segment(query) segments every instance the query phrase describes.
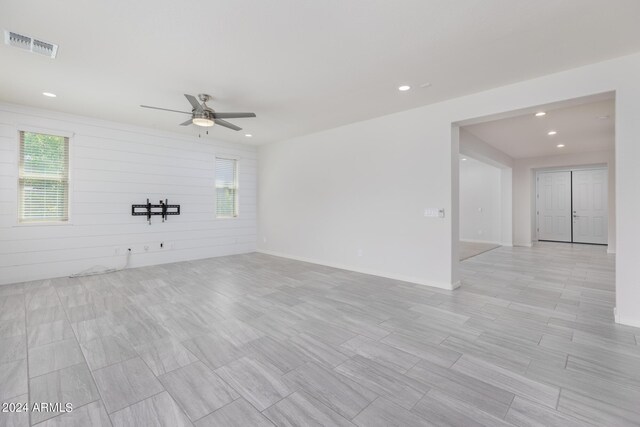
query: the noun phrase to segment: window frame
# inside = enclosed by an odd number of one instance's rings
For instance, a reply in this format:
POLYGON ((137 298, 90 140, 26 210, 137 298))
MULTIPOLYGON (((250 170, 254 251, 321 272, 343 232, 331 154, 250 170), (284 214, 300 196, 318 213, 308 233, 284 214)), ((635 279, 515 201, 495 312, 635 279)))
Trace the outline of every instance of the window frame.
POLYGON ((72 226, 73 186, 73 154, 75 133, 70 131, 19 124, 15 126, 17 139, 16 146, 16 161, 15 168, 16 198, 15 221, 14 227, 35 227, 44 226, 48 227, 55 226, 72 226), (54 136, 63 137, 67 139, 67 200, 67 221, 55 220, 29 221, 21 221, 21 190, 20 183, 21 141, 21 132, 36 133, 54 136))
POLYGON ((232 220, 240 218, 240 204, 239 195, 240 189, 239 180, 240 158, 236 156, 221 153, 214 156, 214 206, 214 218, 217 220, 232 220), (217 185, 217 176, 218 172, 217 163, 217 159, 226 160, 231 160, 235 162, 235 167, 234 182, 235 186, 234 211, 235 215, 229 216, 218 216, 218 204, 217 191, 219 187, 217 185))

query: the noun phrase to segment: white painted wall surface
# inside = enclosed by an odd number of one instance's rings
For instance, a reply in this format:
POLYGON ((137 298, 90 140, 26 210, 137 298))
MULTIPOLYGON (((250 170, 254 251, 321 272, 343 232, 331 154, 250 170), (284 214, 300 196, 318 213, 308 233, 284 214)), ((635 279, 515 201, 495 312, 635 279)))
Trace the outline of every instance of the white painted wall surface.
POLYGON ((616 244, 616 222, 615 165, 614 152, 610 151, 604 152, 592 152, 515 160, 513 169, 514 201, 513 205, 514 213, 514 244, 521 246, 529 246, 537 239, 535 209, 535 176, 536 170, 545 169, 564 168, 568 169, 573 166, 602 165, 608 165, 608 218, 609 252, 615 252, 616 244))
POLYGON ((460 129, 459 146, 460 154, 472 157, 485 163, 499 168, 501 173, 500 182, 500 225, 501 229, 499 243, 504 246, 513 246, 513 187, 512 183, 514 159, 467 131, 462 127, 460 129))
POLYGON ((501 171, 501 228, 501 245, 506 246, 513 246, 513 172, 512 168, 503 168, 501 171))
MULTIPOLYGON (((367 121, 282 143, 278 143, 262 148, 260 152, 259 183, 260 246, 263 251, 336 266, 445 287, 450 286, 451 272, 440 269, 427 274, 431 261, 437 259, 449 267, 451 228, 442 225, 450 222, 450 169, 451 149, 449 143, 438 144, 431 148, 433 156, 443 160, 438 164, 425 164, 424 158, 430 153, 422 138, 424 123, 414 110, 415 117, 407 122, 406 118, 411 112, 391 116, 377 122, 375 131, 367 121), (445 218, 425 218, 422 213, 426 207, 446 208, 445 218), (424 244, 427 240, 446 243, 438 246, 424 244)), ((450 128, 442 128, 439 138, 442 142, 450 139, 450 128)))
POLYGON ((617 271, 617 304, 619 321, 640 325, 640 275, 636 267, 640 254, 640 222, 636 219, 640 208, 640 199, 637 186, 640 181, 640 97, 640 55, 635 54, 467 96, 268 145, 260 149, 259 234, 259 250, 362 271, 376 272, 384 276, 402 277, 421 283, 451 287, 456 281, 456 261, 453 243, 458 233, 457 213, 454 209, 458 197, 457 175, 458 153, 457 131, 452 133, 452 124, 465 120, 615 90, 616 94, 617 271), (447 214, 444 219, 423 217, 425 207, 445 207, 447 214))
POLYGON ((497 168, 466 156, 466 160, 460 162, 460 240, 465 241, 501 244, 502 240, 501 181, 501 170, 497 168))
POLYGON ((257 153, 255 148, 244 145, 221 143, 209 137, 199 138, 12 105, 0 104, 0 284, 69 275, 95 266, 120 267, 124 265, 126 248, 133 247, 130 266, 134 267, 253 251, 256 245, 256 189, 257 153), (44 132, 62 131, 74 134, 70 142, 71 219, 69 225, 17 225, 18 130, 22 125, 40 129, 44 132), (216 153, 239 157, 239 184, 240 216, 235 219, 216 220, 214 206, 214 160, 216 153), (131 217, 131 204, 145 202, 148 197, 156 203, 162 198, 181 205, 181 216, 170 216, 165 224, 156 216, 149 227, 145 217, 131 217))
POLYGON ((467 155, 473 157, 486 163, 501 168, 509 168, 513 167, 514 159, 505 153, 501 151, 467 131, 463 128, 460 129, 460 154, 467 155))

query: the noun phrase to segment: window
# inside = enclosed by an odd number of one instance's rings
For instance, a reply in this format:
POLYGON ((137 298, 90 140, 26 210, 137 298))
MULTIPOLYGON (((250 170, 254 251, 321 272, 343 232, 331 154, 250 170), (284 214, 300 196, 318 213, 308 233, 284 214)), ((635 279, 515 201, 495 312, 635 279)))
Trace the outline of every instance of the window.
POLYGON ((230 218, 238 216, 238 196, 237 173, 237 160, 233 159, 216 158, 215 170, 216 176, 215 184, 216 186, 216 218, 230 218))
POLYGON ((20 223, 37 222, 68 221, 68 185, 69 141, 67 137, 20 131, 19 195, 19 219, 20 223))

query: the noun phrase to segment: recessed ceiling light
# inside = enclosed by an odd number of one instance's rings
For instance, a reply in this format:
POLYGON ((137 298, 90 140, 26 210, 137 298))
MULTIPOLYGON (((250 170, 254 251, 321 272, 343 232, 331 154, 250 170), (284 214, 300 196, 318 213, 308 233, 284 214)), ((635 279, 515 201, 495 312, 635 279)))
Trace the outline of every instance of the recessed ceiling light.
POLYGON ((245 137, 250 138, 254 135, 251 134, 245 134, 245 137))
POLYGON ((548 134, 550 136, 556 135, 557 133, 557 131, 553 130, 551 131, 549 131, 548 134))
POLYGON ((542 111, 540 111, 536 113, 535 114, 536 117, 541 117, 546 115, 546 112, 542 111))
POLYGON ((401 91, 407 91, 411 89, 411 86, 407 85, 402 85, 398 87, 398 90, 401 91))
POLYGON ((47 97, 55 98, 57 95, 53 93, 49 92, 44 92, 41 94, 47 97))
POLYGON ((564 148, 565 146, 565 144, 559 144, 558 143, 557 148, 564 148))
POLYGON ((610 116, 609 115, 605 115, 603 116, 599 116, 598 119, 601 120, 605 120, 610 118, 610 116))
POLYGON ((463 158, 460 160, 465 161, 467 160, 467 158, 463 158))

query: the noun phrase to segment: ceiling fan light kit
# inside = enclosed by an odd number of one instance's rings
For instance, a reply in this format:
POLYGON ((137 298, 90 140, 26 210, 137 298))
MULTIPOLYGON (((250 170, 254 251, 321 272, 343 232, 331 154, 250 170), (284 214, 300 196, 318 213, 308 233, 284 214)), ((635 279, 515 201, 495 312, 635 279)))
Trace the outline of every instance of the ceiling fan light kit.
POLYGON ((197 126, 206 127, 211 127, 216 123, 212 120, 208 118, 204 117, 195 117, 192 119, 192 123, 197 126))
POLYGON ((245 118, 256 117, 255 113, 220 113, 215 111, 205 104, 213 98, 207 94, 199 94, 198 97, 201 103, 192 95, 184 94, 192 107, 192 111, 188 112, 143 105, 140 107, 187 114, 193 117, 180 125, 187 126, 192 124, 201 127, 211 127, 215 124, 237 131, 243 129, 222 119, 227 118, 245 118))

